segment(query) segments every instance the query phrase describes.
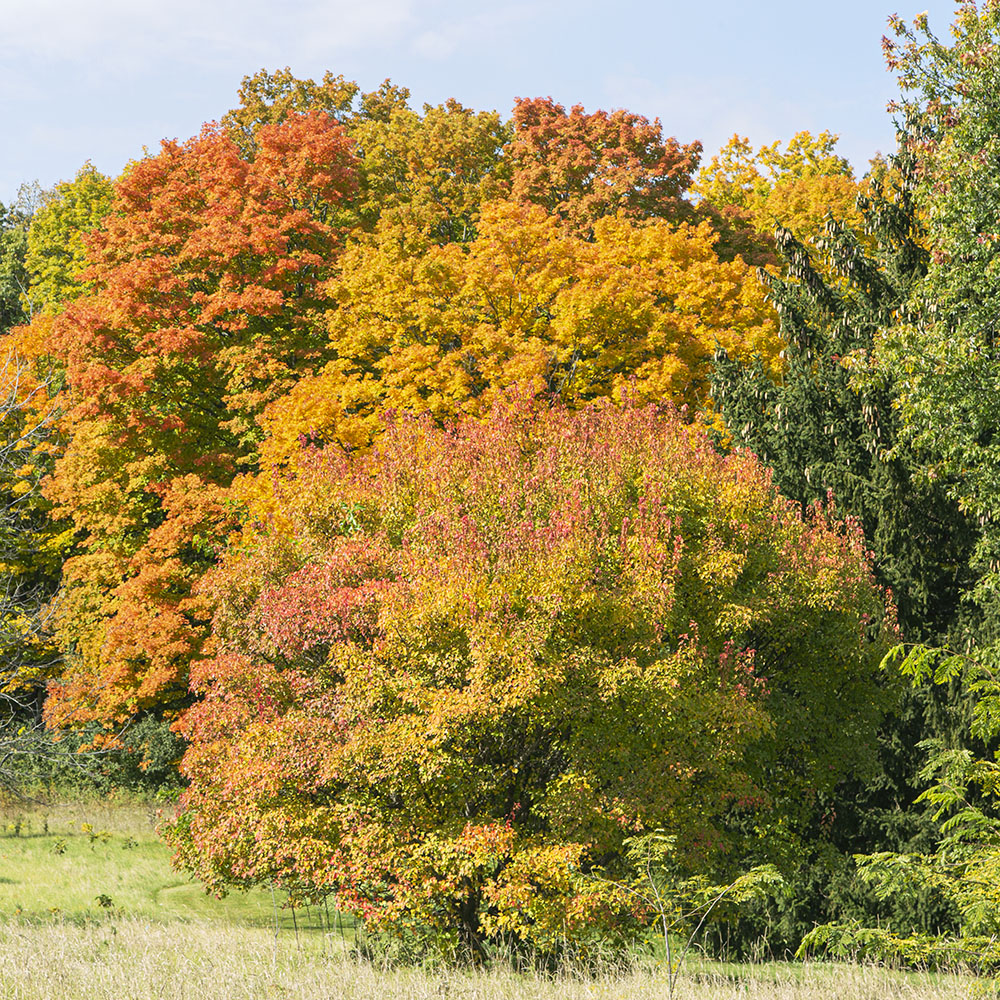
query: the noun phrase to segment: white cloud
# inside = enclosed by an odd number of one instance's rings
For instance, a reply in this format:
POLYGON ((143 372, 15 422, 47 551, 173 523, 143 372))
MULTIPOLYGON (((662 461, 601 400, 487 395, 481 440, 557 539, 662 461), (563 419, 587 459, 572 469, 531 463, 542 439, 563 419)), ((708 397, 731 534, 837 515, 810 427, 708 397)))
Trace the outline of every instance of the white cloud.
POLYGON ((462 7, 463 14, 442 11, 437 18, 437 23, 416 34, 411 43, 411 49, 417 55, 433 61, 445 60, 460 50, 474 46, 482 50, 488 50, 521 26, 537 18, 539 11, 538 5, 517 3, 489 7, 477 13, 464 13, 468 8, 462 7))
POLYGON ((397 42, 403 34, 414 29, 418 21, 417 4, 414 0, 323 0, 313 0, 305 5, 310 8, 308 18, 300 27, 305 49, 313 56, 322 55, 325 51, 372 46, 381 48, 397 42))
POLYGON ((457 40, 455 32, 429 30, 422 32, 415 37, 412 43, 412 49, 418 55, 431 60, 442 60, 453 54, 457 47, 457 40))

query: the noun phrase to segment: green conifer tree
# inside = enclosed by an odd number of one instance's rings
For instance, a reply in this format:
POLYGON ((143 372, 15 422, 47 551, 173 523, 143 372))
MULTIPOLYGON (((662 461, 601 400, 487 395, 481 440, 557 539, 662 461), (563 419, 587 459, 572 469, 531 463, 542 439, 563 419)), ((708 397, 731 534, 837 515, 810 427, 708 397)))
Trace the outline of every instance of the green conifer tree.
MULTIPOLYGON (((972 562, 977 527, 959 510, 944 480, 927 477, 924 462, 904 435, 895 401, 899 391, 893 371, 877 366, 873 355, 881 332, 904 319, 916 285, 925 278, 929 258, 915 205, 913 161, 904 142, 889 168, 870 180, 870 192, 860 203, 866 230, 860 234, 829 218, 823 235, 809 248, 782 227, 776 230, 776 246, 787 266, 782 279, 762 271, 779 314, 786 346, 784 375, 775 382, 760 363, 742 364, 719 352, 711 389, 734 445, 752 450, 773 469, 777 490, 804 507, 831 495, 839 512, 859 519, 871 548, 878 579, 894 592, 904 637, 919 642, 966 641, 976 625, 964 599, 976 582, 972 562)), ((844 784, 830 801, 818 804, 811 823, 797 832, 806 862, 800 867, 795 902, 770 910, 783 943, 793 943, 814 921, 872 916, 877 908, 873 894, 859 891, 852 881, 850 855, 856 852, 924 849, 933 842, 934 828, 926 809, 910 808, 924 784, 919 774, 926 756, 915 747, 930 736, 952 746, 963 741, 970 706, 952 690, 897 690, 898 706, 883 728, 869 777, 844 784)), ((918 899, 900 903, 892 918, 908 929, 928 930, 955 917, 941 896, 929 891, 918 899)), ((743 922, 747 935, 761 928, 743 922)))

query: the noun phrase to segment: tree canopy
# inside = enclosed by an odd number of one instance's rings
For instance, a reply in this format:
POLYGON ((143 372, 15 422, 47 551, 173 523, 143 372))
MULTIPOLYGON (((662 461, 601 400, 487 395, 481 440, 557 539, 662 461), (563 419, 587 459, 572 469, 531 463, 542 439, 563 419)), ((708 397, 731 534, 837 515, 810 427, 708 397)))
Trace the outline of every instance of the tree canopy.
POLYGON ((550 954, 568 939, 630 934, 651 914, 630 895, 638 844, 671 845, 663 864, 685 887, 741 885, 736 873, 841 856, 864 823, 903 826, 889 811, 858 821, 858 783, 900 791, 896 766, 931 723, 917 712, 900 719, 891 756, 877 721, 897 703, 896 680, 876 668, 890 641, 960 636, 969 649, 988 649, 993 542, 993 427, 989 322, 992 226, 973 196, 992 171, 988 136, 995 11, 964 6, 955 48, 915 39, 889 54, 921 96, 907 112, 906 146, 857 178, 828 131, 756 147, 737 135, 699 172, 703 148, 639 114, 519 97, 508 116, 449 101, 411 108, 409 90, 388 80, 370 93, 333 72, 313 80, 267 69, 245 79, 235 108, 188 140, 167 140, 110 180, 86 164, 74 179, 0 212, 0 336, 14 363, 0 385, 0 561, 20 601, 17 639, 0 607, 0 639, 15 681, 35 696, 46 683, 46 722, 112 743, 126 722, 184 735, 186 796, 170 832, 180 862, 216 889, 278 883, 299 903, 331 895, 370 925, 474 953, 502 940, 550 954), (960 428, 947 434, 934 424, 942 412, 960 428))
POLYGON ((596 865, 618 869, 627 831, 676 830, 685 856, 709 860, 722 849, 721 811, 782 789, 793 800, 830 788, 864 758, 879 710, 870 690, 892 623, 870 573, 861 532, 814 506, 805 516, 775 495, 767 472, 750 456, 724 456, 672 410, 648 407, 541 408, 525 399, 496 404, 482 419, 442 430, 427 418, 400 417, 385 428, 372 451, 352 457, 336 447, 315 450, 306 464, 278 486, 279 511, 253 518, 206 584, 216 606, 210 652, 192 675, 202 697, 180 723, 191 744, 182 767, 191 784, 169 836, 184 864, 217 889, 277 882, 307 898, 328 893, 376 927, 427 929, 451 947, 507 937, 550 951, 564 935, 575 937, 629 920, 626 903, 587 873, 596 865))

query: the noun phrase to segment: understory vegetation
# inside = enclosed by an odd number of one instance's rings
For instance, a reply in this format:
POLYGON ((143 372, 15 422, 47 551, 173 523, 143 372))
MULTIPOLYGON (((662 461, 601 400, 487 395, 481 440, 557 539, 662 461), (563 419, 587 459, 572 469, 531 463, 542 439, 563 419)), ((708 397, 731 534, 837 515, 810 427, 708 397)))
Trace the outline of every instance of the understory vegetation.
MULTIPOLYGON (((132 796, 87 794, 78 789, 71 800, 9 802, 0 809, 0 980, 7 995, 24 1000, 104 1000, 199 997, 209 1000, 296 995, 307 999, 340 996, 354 1000, 450 996, 481 1000, 561 998, 652 998, 666 995, 668 971, 662 952, 648 947, 628 954, 609 949, 598 961, 567 953, 556 968, 545 970, 517 964, 516 955, 480 969, 456 969, 434 960, 404 964, 373 948, 349 916, 303 907, 292 911, 285 897, 265 890, 215 899, 169 865, 169 853, 154 831, 164 803, 132 796)), ((870 1000, 931 1000, 958 995, 973 981, 967 969, 938 974, 907 972, 884 967, 777 962, 751 965, 708 960, 699 952, 688 959, 675 987, 676 1000, 697 1000, 732 996, 766 1000, 815 1000, 835 994, 870 1000)))

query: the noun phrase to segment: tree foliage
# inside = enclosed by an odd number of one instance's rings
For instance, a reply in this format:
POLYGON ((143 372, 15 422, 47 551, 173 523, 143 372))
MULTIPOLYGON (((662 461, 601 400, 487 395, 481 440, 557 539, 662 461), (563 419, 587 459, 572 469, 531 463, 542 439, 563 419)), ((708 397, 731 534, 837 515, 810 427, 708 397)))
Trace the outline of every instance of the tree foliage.
POLYGON ((358 212, 367 228, 373 228, 378 222, 417 231, 435 243, 468 242, 474 238, 482 203, 507 195, 510 187, 510 168, 505 154, 510 141, 510 127, 497 112, 474 112, 452 99, 437 107, 425 106, 421 116, 404 104, 392 104, 382 116, 360 115, 352 125, 351 134, 361 151, 364 195, 358 212))
POLYGON ((164 724, 183 715, 191 793, 173 834, 181 859, 217 888, 278 880, 298 899, 333 893, 376 927, 413 929, 452 949, 505 938, 550 952, 566 936, 629 931, 651 914, 627 891, 628 845, 666 828, 686 886, 725 889, 751 850, 780 857, 846 774, 863 770, 884 699, 871 669, 891 624, 866 565, 866 544, 899 594, 905 625, 937 629, 962 585, 964 535, 947 535, 949 471, 934 485, 917 477, 893 405, 896 384, 870 361, 881 327, 896 323, 926 264, 911 206, 880 191, 901 175, 882 169, 859 186, 828 132, 754 150, 735 139, 692 186, 702 151, 639 115, 518 98, 510 118, 449 102, 411 109, 408 91, 387 81, 371 93, 335 74, 300 80, 287 69, 246 77, 235 109, 187 142, 166 142, 111 182, 86 165, 73 180, 5 215, 0 230, 0 290, 4 345, 21 359, 4 425, 18 462, 0 466, 0 555, 6 576, 32 598, 20 640, 2 650, 27 691, 53 674, 46 712, 52 726, 81 726, 77 741, 133 718, 157 768, 175 751, 164 724), (773 463, 787 506, 756 458, 716 453, 699 427, 704 420, 773 463), (846 220, 817 238, 830 207, 846 220), (839 524, 827 490, 858 523, 839 524))
POLYGON ((94 262, 83 278, 93 287, 48 322, 45 350, 64 366, 70 390, 63 421, 68 440, 45 490, 58 516, 70 519, 81 548, 66 564, 58 614, 66 647, 74 652, 68 670, 48 701, 51 720, 95 713, 106 719, 184 694, 187 658, 198 648, 208 619, 203 603, 190 594, 190 584, 214 557, 212 542, 232 519, 224 493, 238 471, 254 466, 261 433, 256 419, 265 405, 294 381, 296 367, 315 355, 314 336, 325 301, 322 286, 340 246, 339 232, 326 218, 355 185, 351 145, 340 126, 314 113, 260 129, 254 159, 246 160, 226 133, 211 127, 187 143, 166 142, 159 155, 135 162, 116 184, 110 215, 88 244, 94 262))
POLYGON ((333 283, 336 306, 328 315, 330 362, 314 376, 305 377, 268 411, 264 454, 272 464, 284 464, 297 453, 300 438, 360 448, 372 439, 380 410, 389 407, 429 413, 442 422, 463 413, 483 414, 508 387, 519 384, 556 396, 573 405, 602 397, 665 400, 700 408, 707 404, 707 376, 714 345, 722 342, 738 357, 758 353, 775 366, 781 345, 763 287, 741 261, 720 262, 714 251, 715 236, 708 225, 674 227, 662 219, 634 224, 621 217, 598 220, 590 241, 565 234, 558 219, 538 207, 503 201, 483 205, 476 238, 466 247, 435 244, 408 230, 384 225, 373 238, 357 242, 345 252, 333 283))
POLYGON ((319 84, 311 78, 299 79, 287 67, 271 72, 264 69, 251 76, 244 77, 238 92, 239 106, 225 113, 220 123, 244 153, 251 153, 256 147, 256 135, 261 128, 282 123, 290 116, 303 113, 322 112, 343 123, 351 117, 360 86, 327 70, 319 84))
POLYGON ((368 447, 385 408, 431 413, 437 421, 486 413, 500 393, 518 383, 577 405, 606 396, 705 405, 708 359, 717 340, 739 356, 758 351, 773 364, 780 346, 762 288, 739 260, 720 261, 709 224, 678 223, 699 147, 663 139, 659 124, 626 112, 568 112, 549 100, 519 101, 512 122, 450 102, 414 113, 405 90, 388 83, 368 95, 340 77, 299 81, 286 70, 245 79, 239 108, 188 142, 166 142, 159 153, 134 162, 112 188, 90 166, 50 196, 29 234, 28 265, 42 308, 26 335, 37 363, 58 372, 61 450, 44 492, 54 518, 73 527, 55 619, 68 664, 48 703, 52 724, 117 719, 186 701, 187 668, 207 634, 210 608, 195 586, 242 518, 242 506, 272 491, 272 472, 296 463, 303 442, 368 447))
POLYGON ((619 214, 631 219, 658 218, 680 221, 688 216, 689 208, 683 198, 698 165, 702 148, 700 141, 682 145, 674 138, 664 139, 659 119, 653 122, 624 110, 588 113, 578 104, 568 111, 550 98, 516 100, 512 117, 513 137, 508 149, 513 171, 512 195, 515 200, 542 205, 549 213, 560 217, 571 232, 587 235, 597 218, 619 214))
POLYGON ((29 226, 41 199, 41 191, 37 184, 23 184, 13 205, 0 206, 0 335, 6 334, 9 330, 29 319, 31 312, 28 295, 29 278, 26 260, 29 226))
MULTIPOLYGON (((777 379, 759 363, 742 363, 719 352, 711 388, 733 443, 748 448, 772 468, 780 492, 805 506, 833 492, 840 511, 859 519, 872 550, 876 575, 895 595, 903 634, 911 641, 966 641, 976 618, 963 600, 977 577, 971 564, 976 529, 949 496, 946 481, 927 479, 895 404, 899 390, 896 374, 877 365, 874 354, 884 330, 899 321, 927 270, 926 234, 916 203, 914 161, 903 143, 893 165, 882 177, 869 179, 867 194, 859 200, 861 232, 831 218, 821 237, 806 245, 785 228, 776 231, 782 278, 765 275, 785 340, 784 367, 777 379)), ((773 905, 768 920, 771 947, 795 946, 813 923, 852 916, 866 922, 881 908, 870 890, 853 885, 851 855, 861 852, 927 849, 934 843, 934 826, 926 810, 911 805, 923 788, 924 754, 915 744, 933 737, 954 746, 966 745, 967 702, 957 690, 908 691, 889 673, 883 684, 894 696, 894 708, 872 750, 872 773, 839 787, 814 815, 804 814, 792 838, 797 844, 795 898, 773 905)), ((949 900, 928 888, 918 903, 898 899, 888 917, 896 928, 929 930, 949 920, 949 900)), ((727 928, 728 940, 747 945, 762 932, 762 922, 747 918, 738 929, 727 928)))
POLYGON ((870 692, 886 628, 882 595, 872 581, 861 534, 817 507, 804 516, 774 496, 768 473, 750 456, 719 456, 703 433, 657 407, 540 408, 523 399, 449 430, 406 416, 391 424, 367 454, 317 449, 306 465, 278 485, 278 507, 256 511, 207 586, 216 602, 212 646, 193 674, 202 697, 181 722, 190 746, 182 767, 191 784, 170 834, 181 862, 215 889, 275 882, 304 897, 330 894, 375 927, 424 928, 440 943, 476 948, 501 936, 550 951, 560 940, 631 922, 627 902, 585 875, 593 864, 620 871, 624 837, 663 826, 677 832, 680 856, 707 864, 724 846, 718 815, 734 802, 760 801, 779 787, 792 799, 815 795, 861 761, 878 709, 870 692))
POLYGON ((1000 415, 997 409, 1000 362, 996 342, 997 296, 994 279, 1000 245, 1000 203, 995 190, 999 102, 996 88, 1000 31, 1000 8, 991 1, 978 10, 975 3, 963 3, 957 13, 951 46, 943 43, 931 32, 923 15, 911 27, 894 20, 898 41, 886 43, 890 65, 899 71, 903 97, 899 110, 911 124, 911 147, 921 173, 920 194, 930 228, 931 259, 926 278, 913 292, 910 321, 890 329, 880 345, 882 363, 899 372, 899 404, 913 445, 923 457, 930 474, 947 482, 953 498, 980 523, 977 565, 982 575, 978 598, 988 617, 995 621, 1000 561, 999 507, 1000 457, 995 434, 1000 415))
POLYGON ((781 266, 782 254, 775 255, 772 234, 777 225, 788 231, 800 242, 820 236, 825 219, 830 215, 850 226, 861 228, 856 202, 862 190, 848 162, 834 151, 839 137, 825 130, 816 137, 807 131, 798 133, 782 148, 778 140, 755 151, 749 139, 735 134, 699 173, 691 189, 699 198, 698 212, 710 219, 722 235, 722 244, 731 254, 739 253, 750 263, 781 266))
POLYGON ((32 218, 27 240, 25 267, 29 275, 29 288, 26 293, 32 311, 58 312, 68 302, 88 291, 88 286, 79 279, 90 263, 87 245, 88 236, 100 228, 111 207, 112 187, 111 180, 88 163, 79 170, 73 181, 61 183, 43 196, 42 203, 32 218))
POLYGON ((924 13, 911 26, 894 17, 895 40, 884 40, 889 66, 899 72, 903 98, 896 107, 908 126, 908 152, 917 162, 919 203, 927 222, 930 257, 925 277, 914 285, 895 323, 885 327, 876 343, 876 360, 895 378, 901 445, 923 465, 926 479, 942 485, 976 528, 975 577, 965 596, 974 600, 979 617, 975 628, 953 647, 898 647, 891 662, 920 685, 963 685, 976 704, 965 743, 926 739, 919 749, 929 760, 920 777, 926 786, 921 799, 933 809, 939 826, 936 843, 923 850, 883 851, 858 858, 861 877, 887 904, 931 890, 949 900, 958 918, 958 934, 910 934, 907 928, 824 925, 805 940, 802 947, 838 953, 848 946, 875 955, 936 964, 958 959, 995 972, 998 957, 994 938, 1000 921, 996 892, 998 870, 995 749, 998 737, 997 552, 997 503, 995 292, 992 276, 996 258, 998 204, 995 191, 1000 5, 960 3, 948 45, 931 32, 924 13))
MULTIPOLYGON (((958 932, 912 933, 909 928, 890 925, 873 929, 837 921, 819 926, 804 938, 799 952, 843 955, 848 947, 856 955, 941 967, 959 963, 996 976, 1000 967, 997 933, 1000 928, 1000 899, 996 890, 1000 873, 1000 822, 995 803, 1000 790, 1000 765, 972 750, 931 739, 920 745, 929 758, 920 775, 926 785, 919 799, 931 808, 939 833, 931 848, 921 851, 882 851, 857 857, 860 881, 871 887, 882 904, 921 897, 930 891, 947 900, 958 917, 958 932)), ((975 700, 970 734, 983 744, 995 746, 1000 732, 1000 688, 994 652, 972 657, 947 650, 919 646, 895 648, 888 659, 889 666, 900 671, 918 687, 963 682, 975 700)))
POLYGON ((733 442, 750 449, 772 469, 782 494, 806 505, 832 492, 841 511, 858 518, 873 549, 876 571, 895 595, 903 628, 913 640, 947 632, 956 617, 961 596, 973 580, 969 566, 974 530, 947 495, 946 483, 926 480, 894 405, 900 391, 894 372, 877 369, 874 352, 883 331, 899 321, 927 270, 926 234, 915 209, 912 160, 903 149, 896 170, 883 180, 872 180, 869 194, 860 199, 861 232, 833 218, 810 247, 783 226, 776 231, 776 247, 782 258, 783 278, 762 273, 781 321, 784 365, 777 380, 761 361, 747 364, 718 353, 711 389, 733 442))

